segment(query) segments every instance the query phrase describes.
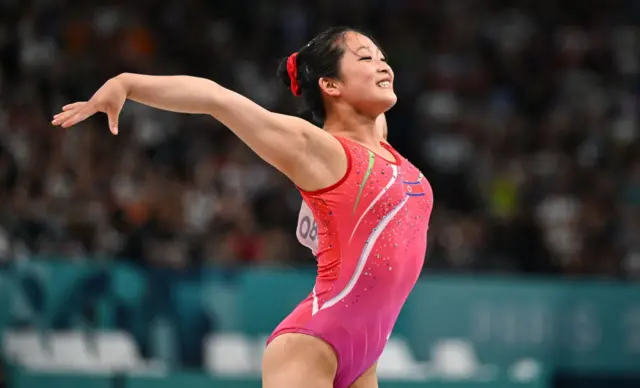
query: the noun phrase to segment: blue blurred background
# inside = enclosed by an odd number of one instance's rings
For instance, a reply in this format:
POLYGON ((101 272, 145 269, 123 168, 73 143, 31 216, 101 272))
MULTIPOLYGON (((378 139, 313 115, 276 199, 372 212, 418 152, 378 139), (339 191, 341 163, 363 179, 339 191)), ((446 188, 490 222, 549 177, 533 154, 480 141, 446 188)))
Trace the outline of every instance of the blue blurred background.
POLYGON ((67 131, 50 127, 50 116, 68 102, 88 98, 105 80, 122 72, 195 75, 209 78, 246 95, 271 110, 296 114, 298 102, 274 79, 278 59, 292 53, 325 27, 344 24, 370 31, 387 52, 397 80, 398 105, 388 114, 389 141, 426 174, 434 189, 436 204, 432 217, 423 277, 408 301, 380 364, 381 388, 466 387, 639 387, 640 380, 640 1, 428 0, 239 0, 228 2, 192 0, 84 1, 0 0, 0 323, 3 351, 0 385, 13 388, 67 387, 142 388, 171 386, 259 388, 259 362, 266 335, 313 287, 315 261, 310 252, 295 242, 295 225, 301 198, 289 182, 256 157, 225 128, 210 118, 163 113, 130 102, 122 113, 120 136, 111 137, 102 116, 67 131))

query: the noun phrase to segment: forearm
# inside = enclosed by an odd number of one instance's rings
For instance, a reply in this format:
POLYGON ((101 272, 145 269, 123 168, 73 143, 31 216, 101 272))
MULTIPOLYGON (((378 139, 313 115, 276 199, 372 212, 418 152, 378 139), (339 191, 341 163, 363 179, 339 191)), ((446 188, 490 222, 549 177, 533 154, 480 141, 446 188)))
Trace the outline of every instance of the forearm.
POLYGON ((127 73, 123 73, 115 78, 126 90, 128 99, 156 108, 173 112, 199 114, 210 114, 215 108, 215 97, 217 92, 223 88, 214 82, 206 79, 188 76, 153 76, 127 73))

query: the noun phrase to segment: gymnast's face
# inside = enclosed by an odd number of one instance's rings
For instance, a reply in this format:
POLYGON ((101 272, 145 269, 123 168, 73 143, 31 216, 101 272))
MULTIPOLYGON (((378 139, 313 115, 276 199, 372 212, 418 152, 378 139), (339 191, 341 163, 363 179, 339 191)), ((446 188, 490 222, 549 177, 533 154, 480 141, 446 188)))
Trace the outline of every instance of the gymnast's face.
POLYGON ((376 117, 390 109, 396 103, 397 99, 393 89, 394 74, 379 47, 368 37, 359 33, 350 31, 345 34, 343 39, 344 53, 340 64, 339 79, 320 78, 319 83, 326 97, 334 104, 349 104, 356 112, 376 117))

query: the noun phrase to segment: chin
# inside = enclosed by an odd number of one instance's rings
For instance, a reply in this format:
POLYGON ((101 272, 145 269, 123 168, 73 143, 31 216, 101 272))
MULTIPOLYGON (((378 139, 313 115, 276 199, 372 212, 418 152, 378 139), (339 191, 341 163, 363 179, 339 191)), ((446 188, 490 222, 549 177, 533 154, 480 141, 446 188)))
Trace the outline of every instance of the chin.
POLYGON ((396 94, 392 91, 388 92, 390 93, 385 93, 386 95, 382 98, 380 99, 379 104, 380 105, 382 109, 382 113, 386 112, 387 111, 393 107, 397 102, 397 98, 396 94))
POLYGON ((386 112, 394 106, 397 101, 397 97, 393 90, 389 90, 387 91, 368 94, 367 99, 360 99, 356 104, 352 105, 359 111, 375 117, 386 112))
POLYGON ((394 106, 397 102, 398 99, 396 94, 392 90, 391 95, 392 96, 389 96, 389 109, 394 106))

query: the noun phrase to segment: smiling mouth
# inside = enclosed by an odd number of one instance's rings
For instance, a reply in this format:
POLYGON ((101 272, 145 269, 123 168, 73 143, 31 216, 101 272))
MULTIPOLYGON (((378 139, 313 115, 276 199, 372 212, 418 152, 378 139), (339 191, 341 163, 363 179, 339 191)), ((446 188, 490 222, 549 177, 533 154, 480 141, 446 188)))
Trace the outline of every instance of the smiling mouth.
POLYGON ((377 86, 383 88, 390 88, 391 86, 391 82, 387 80, 385 80, 377 83, 377 86))

